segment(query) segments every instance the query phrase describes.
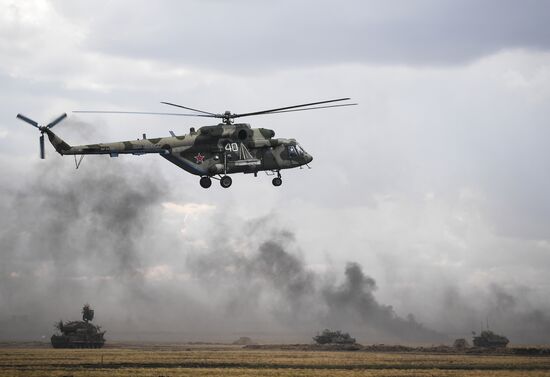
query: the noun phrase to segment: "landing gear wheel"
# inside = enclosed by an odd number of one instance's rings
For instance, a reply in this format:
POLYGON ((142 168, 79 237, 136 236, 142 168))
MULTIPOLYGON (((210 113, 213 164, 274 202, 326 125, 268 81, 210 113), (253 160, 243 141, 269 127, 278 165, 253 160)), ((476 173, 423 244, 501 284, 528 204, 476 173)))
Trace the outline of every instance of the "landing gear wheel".
POLYGON ((230 187, 232 183, 232 179, 230 176, 226 175, 227 176, 223 176, 220 180, 220 185, 224 188, 228 188, 230 187))
POLYGON ((210 187, 212 183, 210 177, 204 176, 202 178, 201 176, 200 183, 201 187, 205 188, 205 189, 210 187))
POLYGON ((274 179, 273 177, 272 184, 277 187, 282 185, 282 179, 279 177, 275 177, 274 179))

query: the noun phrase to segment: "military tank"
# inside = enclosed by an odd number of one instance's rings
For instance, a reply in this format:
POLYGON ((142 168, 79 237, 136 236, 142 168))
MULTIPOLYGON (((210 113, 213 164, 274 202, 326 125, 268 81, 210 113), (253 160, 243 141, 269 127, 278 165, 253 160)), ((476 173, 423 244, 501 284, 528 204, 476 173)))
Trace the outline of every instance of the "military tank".
POLYGON ((333 331, 326 329, 320 334, 316 335, 313 339, 317 344, 355 344, 356 342, 355 338, 353 338, 347 333, 343 333, 339 331, 333 331))
POLYGON ((478 347, 491 348, 502 348, 506 347, 510 340, 504 336, 498 335, 489 330, 480 331, 482 332, 476 337, 474 333, 473 342, 474 346, 478 347))
POLYGON ((101 331, 101 327, 90 323, 93 319, 94 315, 94 311, 87 303, 82 310, 82 321, 75 321, 63 322, 61 319, 55 326, 58 331, 58 333, 51 336, 51 343, 54 348, 100 348, 104 345, 105 341, 104 337, 105 331, 101 331))

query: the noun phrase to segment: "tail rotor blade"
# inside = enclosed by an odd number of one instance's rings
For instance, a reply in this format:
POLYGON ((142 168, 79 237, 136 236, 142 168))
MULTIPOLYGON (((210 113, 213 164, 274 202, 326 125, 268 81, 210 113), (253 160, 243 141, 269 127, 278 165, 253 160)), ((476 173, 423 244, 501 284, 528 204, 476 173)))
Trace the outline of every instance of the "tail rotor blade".
POLYGON ((25 122, 32 125, 33 126, 37 128, 39 128, 37 122, 21 114, 17 114, 17 118, 20 119, 25 122))
POLYGON ((52 128, 60 122, 65 118, 68 116, 66 115, 68 114, 64 113, 46 126, 49 128, 52 128))
POLYGON ((39 139, 40 149, 40 157, 41 159, 45 159, 45 150, 44 139, 44 135, 41 135, 39 139))

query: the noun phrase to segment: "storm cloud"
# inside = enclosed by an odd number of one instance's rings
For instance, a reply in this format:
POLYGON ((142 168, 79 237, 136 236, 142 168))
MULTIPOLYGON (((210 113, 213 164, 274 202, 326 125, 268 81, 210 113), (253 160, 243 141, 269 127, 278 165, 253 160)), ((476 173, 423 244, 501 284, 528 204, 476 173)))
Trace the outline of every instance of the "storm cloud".
MULTIPOLYGON (((167 1, 156 2, 153 6, 133 5, 132 17, 128 17, 128 3, 108 4, 108 17, 92 20, 90 27, 101 32, 87 35, 84 41, 89 48, 109 54, 138 58, 150 56, 174 62, 184 61, 191 66, 244 73, 267 69, 276 70, 299 66, 312 66, 355 62, 385 64, 442 65, 465 63, 508 48, 527 48, 546 50, 550 48, 550 36, 547 26, 549 5, 536 0, 524 1, 435 1, 431 0, 386 2, 376 1, 349 1, 344 4, 331 1, 279 1, 275 3, 260 3, 245 0, 230 3, 193 1, 182 3, 167 1), (163 18, 163 23, 149 21, 163 18)), ((55 9, 71 18, 85 18, 86 12, 79 6, 71 6, 59 1, 55 9)))

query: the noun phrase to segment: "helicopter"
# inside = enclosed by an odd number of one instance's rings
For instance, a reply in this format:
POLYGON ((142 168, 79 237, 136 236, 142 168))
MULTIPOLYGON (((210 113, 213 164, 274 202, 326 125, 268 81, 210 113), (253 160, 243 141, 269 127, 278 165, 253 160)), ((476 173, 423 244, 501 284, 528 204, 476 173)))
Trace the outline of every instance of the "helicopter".
POLYGON ((191 127, 188 134, 178 136, 173 131, 169 131, 171 137, 148 138, 143 133, 143 138, 138 140, 71 146, 51 130, 68 116, 64 113, 45 126, 41 126, 37 122, 19 113, 17 118, 37 128, 41 133, 39 141, 41 159, 45 159, 44 133, 48 136, 50 142, 60 155, 73 155, 77 170, 85 155, 107 154, 111 157, 117 157, 121 154, 141 155, 146 154, 157 154, 186 171, 200 177, 200 186, 206 189, 212 185, 212 179, 219 180, 221 187, 228 188, 232 185, 232 179, 229 174, 240 173, 248 173, 256 175, 261 171, 273 176, 272 184, 280 187, 282 183, 281 170, 307 166, 314 159, 295 139, 275 138, 274 130, 263 128, 251 128, 250 124, 234 122, 236 118, 268 114, 272 114, 358 105, 354 103, 332 104, 336 102, 349 101, 349 97, 245 113, 233 113, 229 111, 222 113, 213 113, 168 102, 160 102, 163 104, 191 111, 194 113, 162 113, 158 112, 78 110, 72 113, 133 114, 164 115, 215 118, 222 119, 219 124, 197 128, 191 127))

